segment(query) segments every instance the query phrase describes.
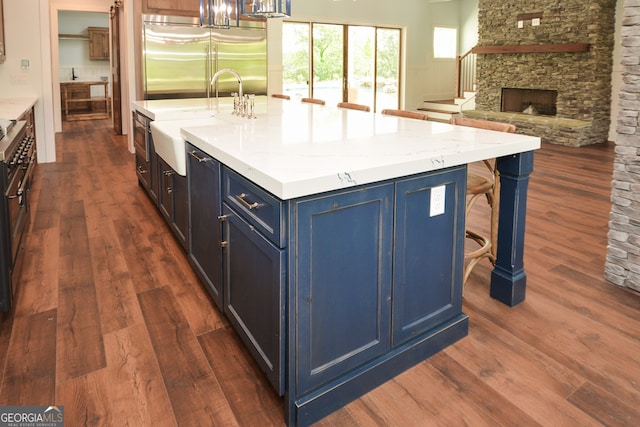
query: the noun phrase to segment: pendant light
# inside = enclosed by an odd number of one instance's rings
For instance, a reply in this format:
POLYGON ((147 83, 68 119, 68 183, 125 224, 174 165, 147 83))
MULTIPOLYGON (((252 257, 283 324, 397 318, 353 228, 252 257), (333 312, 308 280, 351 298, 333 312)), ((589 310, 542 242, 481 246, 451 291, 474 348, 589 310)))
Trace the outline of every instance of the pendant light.
MULTIPOLYGON (((231 14, 233 12, 233 8, 231 4, 231 0, 200 0, 200 26, 214 28, 230 28, 231 14)), ((233 2, 237 7, 237 1, 235 0, 233 2)))
POLYGON ((291 9, 290 0, 239 0, 241 4, 242 14, 252 17, 259 18, 268 18, 289 17, 291 14, 291 9))

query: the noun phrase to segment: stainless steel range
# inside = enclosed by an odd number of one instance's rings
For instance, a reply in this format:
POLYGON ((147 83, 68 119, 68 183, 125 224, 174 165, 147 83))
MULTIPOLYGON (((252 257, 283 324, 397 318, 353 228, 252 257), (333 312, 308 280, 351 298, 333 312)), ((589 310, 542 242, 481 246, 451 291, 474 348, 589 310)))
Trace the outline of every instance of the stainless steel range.
POLYGON ((31 178, 36 165, 36 150, 35 139, 27 134, 26 121, 0 120, 0 186, 3 192, 3 196, 0 200, 0 312, 10 311, 17 286, 23 257, 24 236, 27 232, 30 221, 29 195, 31 184, 31 178))

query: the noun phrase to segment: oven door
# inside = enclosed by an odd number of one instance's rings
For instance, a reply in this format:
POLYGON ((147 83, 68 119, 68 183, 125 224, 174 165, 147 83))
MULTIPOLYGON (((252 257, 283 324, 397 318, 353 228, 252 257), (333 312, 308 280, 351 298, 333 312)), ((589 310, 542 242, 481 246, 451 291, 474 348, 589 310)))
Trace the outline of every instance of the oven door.
POLYGON ((6 202, 8 208, 9 218, 8 216, 11 244, 11 263, 12 269, 16 264, 20 246, 28 228, 30 222, 29 199, 29 195, 31 179, 36 163, 34 152, 26 166, 17 171, 12 178, 5 194, 6 202))

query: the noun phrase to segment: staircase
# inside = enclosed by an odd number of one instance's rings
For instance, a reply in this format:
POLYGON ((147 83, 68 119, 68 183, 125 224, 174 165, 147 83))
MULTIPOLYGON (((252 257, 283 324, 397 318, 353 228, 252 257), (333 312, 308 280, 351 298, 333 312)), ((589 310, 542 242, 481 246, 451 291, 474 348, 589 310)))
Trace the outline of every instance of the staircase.
POLYGON ((465 110, 470 110, 475 108, 475 91, 464 91, 463 96, 447 100, 442 100, 424 101, 423 106, 417 109, 427 114, 429 120, 435 121, 448 122, 453 117, 461 114, 465 110))

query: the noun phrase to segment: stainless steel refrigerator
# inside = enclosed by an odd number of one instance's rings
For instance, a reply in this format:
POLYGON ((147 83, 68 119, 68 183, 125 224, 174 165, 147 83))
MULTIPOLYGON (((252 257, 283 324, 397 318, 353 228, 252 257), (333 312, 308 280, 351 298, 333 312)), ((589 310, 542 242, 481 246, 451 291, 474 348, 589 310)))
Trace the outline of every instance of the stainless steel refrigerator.
MULTIPOLYGON (((262 22, 250 22, 239 28, 215 29, 200 27, 196 19, 149 15, 144 15, 143 20, 143 63, 144 99, 190 98, 207 97, 211 77, 217 70, 228 68, 236 70, 242 78, 244 92, 264 96, 267 92, 267 47, 266 30, 262 22)), ((228 96, 238 90, 237 80, 229 73, 220 76, 217 86, 218 96, 228 96)), ((215 96, 216 86, 213 86, 211 96, 215 96)))

